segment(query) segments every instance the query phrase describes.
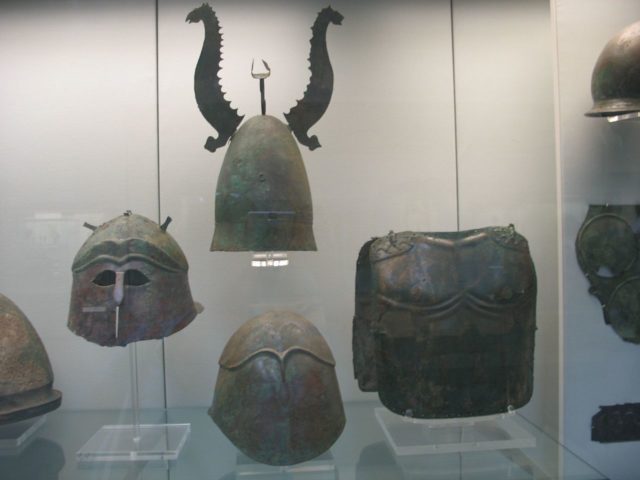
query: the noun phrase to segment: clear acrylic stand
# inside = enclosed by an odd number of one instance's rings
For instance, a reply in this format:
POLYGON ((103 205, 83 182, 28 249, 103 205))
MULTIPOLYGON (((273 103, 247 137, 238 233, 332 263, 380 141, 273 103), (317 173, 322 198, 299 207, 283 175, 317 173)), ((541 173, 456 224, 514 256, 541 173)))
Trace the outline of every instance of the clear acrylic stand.
POLYGON ((236 479, 259 480, 272 480, 281 479, 294 480, 298 479, 303 480, 338 480, 337 471, 334 458, 330 450, 312 460, 298 464, 289 466, 273 466, 259 463, 251 459, 242 453, 238 451, 235 475, 236 479))
POLYGON ((251 267, 283 267, 288 265, 289 261, 287 252, 255 252, 252 254, 251 267))
POLYGON ((13 423, 0 427, 0 455, 9 455, 17 453, 31 440, 34 438, 34 434, 43 426, 46 420, 46 414, 38 417, 13 423))
POLYGON ((100 428, 76 454, 77 459, 82 462, 164 461, 177 459, 190 433, 191 424, 140 424, 140 414, 138 380, 137 347, 135 342, 128 346, 130 355, 131 375, 132 411, 133 425, 106 425, 100 428))
POLYGON ((511 410, 507 413, 489 416, 449 419, 418 419, 397 415, 384 408, 375 408, 375 415, 384 433, 386 441, 396 456, 455 453, 477 451, 530 448, 536 446, 536 439, 532 434, 518 424, 515 419, 515 411, 511 410))

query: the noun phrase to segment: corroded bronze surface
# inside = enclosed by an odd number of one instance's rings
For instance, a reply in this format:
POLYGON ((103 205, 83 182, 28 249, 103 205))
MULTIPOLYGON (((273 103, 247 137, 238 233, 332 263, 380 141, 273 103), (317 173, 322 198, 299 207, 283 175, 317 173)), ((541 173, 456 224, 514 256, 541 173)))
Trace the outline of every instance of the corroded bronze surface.
POLYGON ((447 233, 393 233, 366 243, 359 255, 356 278, 356 314, 354 320, 354 368, 361 390, 378 391, 382 403, 394 413, 421 418, 461 417, 494 414, 525 405, 531 397, 533 386, 533 361, 535 326, 536 277, 526 239, 509 226, 447 233))
POLYGON ((310 82, 302 98, 289 112, 284 114, 287 121, 292 131, 300 143, 313 150, 321 146, 316 135, 308 136, 308 130, 320 119, 327 109, 330 102, 333 90, 333 72, 329 57, 326 41, 327 28, 330 23, 340 25, 344 17, 338 12, 330 7, 325 7, 318 15, 312 27, 311 45, 309 58, 311 73, 310 82))
POLYGON ((257 461, 272 465, 291 465, 312 459, 329 449, 342 432, 345 422, 344 412, 335 372, 335 361, 327 344, 319 332, 308 320, 293 312, 267 312, 248 321, 235 332, 226 345, 219 362, 220 368, 215 388, 213 404, 209 411, 210 416, 223 432, 243 453, 257 461))
POLYGON ((221 51, 222 37, 218 20, 216 14, 208 4, 204 4, 190 12, 186 19, 188 23, 202 22, 205 29, 205 36, 200 56, 196 66, 194 78, 194 88, 196 100, 199 110, 207 121, 218 133, 218 138, 208 137, 204 147, 213 153, 217 148, 225 145, 244 117, 237 114, 237 110, 232 108, 230 102, 225 99, 219 77, 220 65, 222 58, 221 51))
POLYGON ((627 403, 607 406, 600 406, 598 412, 592 417, 591 430, 591 440, 606 443, 632 441, 640 441, 640 403, 627 403))
POLYGON ((316 250, 312 227, 313 220, 312 203, 308 179, 299 149, 287 126, 274 117, 266 115, 253 117, 243 124, 234 136, 226 153, 217 183, 215 209, 215 227, 211 251, 273 251, 316 250))
MULTIPOLYGON (((243 119, 225 98, 220 81, 222 37, 220 25, 216 14, 208 4, 204 4, 191 11, 186 18, 187 23, 203 22, 205 32, 205 37, 194 75, 194 89, 197 104, 203 116, 219 133, 217 138, 209 137, 205 145, 206 149, 213 152, 227 142, 243 119)), ((285 116, 289 125, 299 142, 313 150, 321 146, 316 135, 308 137, 308 130, 320 119, 327 109, 333 92, 333 72, 326 43, 326 34, 329 23, 340 25, 343 19, 342 15, 329 6, 320 11, 312 27, 312 34, 309 58, 311 74, 310 81, 302 98, 285 116)), ((264 82, 261 82, 261 91, 264 95, 264 82)), ((262 102, 263 116, 265 111, 263 95, 262 102)))
MULTIPOLYGON (((204 147, 213 152, 232 138, 218 178, 215 210, 216 224, 211 251, 273 251, 316 250, 312 227, 312 209, 309 185, 301 155, 291 131, 298 141, 312 150, 320 146, 317 136, 308 137, 308 131, 322 116, 328 107, 333 92, 333 74, 326 43, 328 24, 340 24, 343 18, 341 14, 329 7, 322 9, 313 25, 309 60, 311 73, 310 82, 301 100, 285 116, 290 127, 265 114, 264 81, 268 74, 257 75, 252 71, 253 78, 260 78, 261 104, 262 115, 249 119, 235 132, 242 119, 224 97, 220 82, 222 36, 217 16, 207 3, 189 13, 186 20, 190 23, 203 21, 205 29, 205 38, 195 73, 195 93, 199 109, 205 118, 219 133, 217 138, 209 137, 204 147)), ((270 72, 268 65, 263 59, 264 66, 270 72)))
POLYGON ((590 283, 589 292, 598 298, 602 306, 605 320, 624 341, 640 344, 640 263, 639 256, 640 234, 640 205, 591 205, 576 238, 576 251, 579 265, 590 283))
POLYGON ((610 116, 640 111, 640 21, 626 27, 608 42, 601 53, 595 65, 592 75, 591 88, 594 104, 591 110, 586 113, 587 116, 610 116))
POLYGON ((373 360, 375 353, 375 344, 371 328, 371 323, 376 314, 376 305, 372 294, 371 273, 371 266, 369 253, 371 245, 376 239, 372 239, 364 244, 361 248, 358 256, 355 292, 355 313, 353 321, 352 350, 354 358, 354 371, 360 390, 368 392, 377 391, 377 378, 375 364, 373 360))
POLYGON ((197 314, 188 283, 188 266, 186 258, 176 241, 165 231, 167 222, 163 227, 142 216, 128 212, 105 223, 96 229, 79 250, 72 265, 73 279, 68 325, 70 330, 90 341, 105 346, 123 346, 135 341, 164 338, 186 327, 197 314))
POLYGON ((61 392, 52 389, 53 375, 48 356, 39 336, 23 312, 8 298, 0 293, 0 425, 19 421, 46 413, 59 407, 61 403, 61 392))

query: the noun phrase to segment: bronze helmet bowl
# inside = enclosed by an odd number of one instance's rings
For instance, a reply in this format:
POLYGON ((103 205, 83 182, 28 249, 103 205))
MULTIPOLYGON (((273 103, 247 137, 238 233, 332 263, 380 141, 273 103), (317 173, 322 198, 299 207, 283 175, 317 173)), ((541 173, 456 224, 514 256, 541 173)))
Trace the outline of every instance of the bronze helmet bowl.
POLYGON ((218 178, 215 197, 215 227, 211 251, 226 251, 317 250, 312 228, 313 218, 311 194, 306 172, 299 148, 288 127, 274 116, 258 115, 244 122, 232 138, 218 178))
POLYGON ((104 346, 124 346, 135 341, 164 338, 186 327, 194 318, 198 312, 191 295, 188 279, 188 263, 180 247, 166 230, 170 218, 161 226, 145 217, 127 212, 97 227, 88 226, 94 231, 76 254, 72 267, 73 277, 68 323, 69 330, 92 342, 104 346))
POLYGON ((50 362, 43 343, 32 325, 22 311, 7 297, 0 293, 0 425, 16 422, 44 414, 59 407, 61 403, 62 395, 59 391, 52 388, 53 374, 50 362))
POLYGON ((246 322, 229 339, 219 360, 220 367, 215 387, 214 398, 209 414, 222 431, 240 451, 256 461, 271 465, 290 465, 313 459, 329 449, 342 432, 345 424, 345 415, 335 371, 335 361, 327 343, 313 324, 300 315, 286 311, 266 312, 246 322))
POLYGON ((585 115, 595 117, 602 117, 626 114, 640 111, 640 22, 635 22, 622 30, 607 43, 596 62, 592 73, 591 88, 594 105, 585 115))
POLYGON ((316 135, 309 136, 308 130, 322 117, 328 107, 332 95, 334 78, 326 43, 327 28, 330 24, 341 25, 343 15, 330 7, 321 10, 313 24, 309 58, 311 77, 302 99, 284 115, 287 125, 266 114, 265 80, 271 73, 270 67, 263 61, 266 72, 252 74, 260 83, 262 115, 252 117, 241 125, 243 118, 225 97, 221 87, 222 35, 217 14, 205 3, 190 12, 185 20, 189 23, 202 22, 206 32, 194 75, 194 93, 199 110, 205 119, 217 132, 217 137, 209 136, 205 143, 205 149, 214 152, 231 140, 218 179, 215 198, 215 227, 211 251, 308 251, 317 249, 312 229, 313 219, 310 188, 302 157, 294 138, 311 150, 321 147, 316 135))

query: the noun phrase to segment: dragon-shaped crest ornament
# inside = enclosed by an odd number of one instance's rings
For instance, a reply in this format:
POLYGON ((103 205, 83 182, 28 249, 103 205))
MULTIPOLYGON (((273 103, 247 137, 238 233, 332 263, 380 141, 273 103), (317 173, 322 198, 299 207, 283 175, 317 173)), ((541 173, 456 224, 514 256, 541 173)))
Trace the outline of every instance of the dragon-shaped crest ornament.
POLYGON ((225 98, 220 81, 222 36, 218 19, 212 8, 206 3, 189 13, 185 21, 191 23, 202 22, 206 31, 200 56, 195 69, 194 86, 196 101, 202 114, 217 133, 217 137, 209 136, 204 146, 207 150, 214 152, 231 140, 222 165, 216 189, 215 228, 211 251, 267 251, 316 250, 312 227, 312 205, 309 185, 301 154, 295 140, 313 150, 321 146, 316 134, 309 136, 309 129, 322 117, 330 102, 333 90, 333 74, 326 43, 326 35, 329 24, 341 25, 343 16, 329 6, 320 11, 313 25, 309 60, 311 73, 310 82, 301 100, 284 115, 287 125, 265 112, 264 83, 271 71, 267 63, 263 61, 266 72, 256 74, 252 64, 252 76, 260 81, 261 113, 240 125, 243 119, 225 98))

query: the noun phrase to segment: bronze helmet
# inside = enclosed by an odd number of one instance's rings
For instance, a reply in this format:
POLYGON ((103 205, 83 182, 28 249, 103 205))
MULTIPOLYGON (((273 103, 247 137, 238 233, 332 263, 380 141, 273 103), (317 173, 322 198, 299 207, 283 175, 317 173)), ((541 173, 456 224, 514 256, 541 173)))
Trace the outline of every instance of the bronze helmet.
POLYGON ((260 115, 247 120, 233 136, 223 162, 217 184, 215 199, 215 227, 211 251, 223 251, 317 250, 312 229, 313 218, 311 194, 301 153, 288 127, 276 118, 268 115, 260 115))
POLYGON ((198 313, 192 298, 188 281, 188 263, 178 244, 166 231, 170 217, 162 226, 142 216, 128 212, 97 227, 88 226, 95 231, 85 242, 77 253, 72 266, 73 278, 68 325, 70 330, 90 341, 105 346, 124 346, 134 341, 164 338, 186 327, 198 313))
POLYGON ((197 105, 204 118, 217 131, 217 137, 209 136, 204 147, 213 153, 231 139, 218 179, 215 200, 215 227, 211 251, 270 251, 317 250, 312 228, 313 219, 310 189, 302 157, 294 138, 311 150, 321 146, 316 135, 309 135, 308 131, 322 116, 328 107, 332 95, 334 78, 326 43, 327 30, 330 24, 340 25, 343 19, 341 14, 328 6, 320 11, 313 25, 309 58, 311 77, 303 97, 284 115, 287 125, 266 114, 265 81, 271 71, 267 63, 263 61, 266 72, 255 74, 252 67, 252 76, 260 81, 262 115, 251 118, 238 128, 243 118, 225 97, 220 81, 222 37, 219 20, 211 7, 206 3, 188 13, 186 21, 190 23, 203 22, 205 37, 194 75, 194 89, 197 105))
POLYGON ((594 105, 585 115, 594 117, 618 115, 640 111, 640 21, 626 27, 608 42, 601 53, 596 63, 592 74, 591 89, 594 105))
POLYGON ((21 310, 7 297, 0 293, 0 425, 15 422, 44 414, 60 407, 62 395, 59 391, 52 389, 53 374, 49 359, 44 346, 35 329, 21 310))
POLYGON ((327 343, 313 324, 300 315, 286 311, 265 313, 246 322, 230 338, 219 360, 220 367, 215 388, 213 403, 208 414, 238 449, 254 460, 271 465, 290 465, 313 459, 327 450, 341 434, 345 424, 345 416, 335 370, 335 361, 327 343))
POLYGON ((362 391, 378 391, 381 402, 394 413, 421 418, 450 418, 495 414, 525 405, 531 397, 533 386, 533 359, 535 334, 536 278, 526 239, 510 227, 488 227, 469 231, 428 233, 416 232, 393 233, 366 243, 359 253, 356 276, 356 310, 353 325, 353 352, 355 375, 362 391))

